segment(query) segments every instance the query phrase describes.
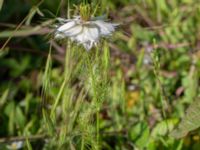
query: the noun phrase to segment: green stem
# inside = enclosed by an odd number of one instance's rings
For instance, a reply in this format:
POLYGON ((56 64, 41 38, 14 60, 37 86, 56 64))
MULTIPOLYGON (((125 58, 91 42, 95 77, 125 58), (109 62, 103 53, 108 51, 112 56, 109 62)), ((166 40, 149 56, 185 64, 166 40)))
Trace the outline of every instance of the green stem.
POLYGON ((67 16, 69 20, 70 18, 70 0, 67 0, 67 16))
POLYGON ((66 55, 65 53, 65 59, 64 72, 65 78, 67 75, 68 77, 71 72, 69 71, 71 71, 70 68, 71 70, 70 65, 71 50, 70 42, 69 40, 67 43, 66 53, 65 51, 66 55))
POLYGON ((87 0, 83 0, 83 3, 86 4, 89 2, 87 0))
MULTIPOLYGON (((96 92, 96 85, 95 76, 93 72, 93 68, 89 57, 89 54, 87 54, 87 59, 86 59, 89 69, 89 73, 92 79, 92 89, 94 94, 93 101, 95 104, 97 108, 96 113, 96 137, 97 145, 97 149, 101 149, 99 147, 100 134, 99 133, 100 125, 99 121, 100 121, 99 113, 100 107, 99 109, 98 96, 96 92)), ((96 56, 97 58, 97 55, 96 56)))
POLYGON ((81 149, 82 150, 84 150, 84 137, 82 136, 81 149))
POLYGON ((96 117, 96 128, 97 132, 96 130, 97 134, 96 136, 97 140, 96 138, 97 142, 97 149, 99 149, 99 145, 100 137, 99 133, 100 129, 99 131, 100 127, 100 120, 99 111, 99 107, 97 108, 96 117))

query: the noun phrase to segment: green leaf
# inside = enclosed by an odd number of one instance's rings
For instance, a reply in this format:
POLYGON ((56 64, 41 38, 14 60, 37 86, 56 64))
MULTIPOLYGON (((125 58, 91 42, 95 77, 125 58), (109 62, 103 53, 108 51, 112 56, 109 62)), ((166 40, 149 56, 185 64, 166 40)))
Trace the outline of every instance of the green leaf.
POLYGON ((0 58, 2 58, 9 53, 9 49, 10 48, 6 47, 4 49, 0 51, 0 58))
POLYGON ((184 102, 189 103, 190 103, 194 100, 198 93, 197 91, 198 89, 198 72, 196 67, 192 66, 189 73, 183 80, 183 85, 185 89, 184 96, 184 102))
POLYGON ((28 56, 24 56, 22 60, 21 58, 19 61, 13 58, 10 58, 6 59, 3 61, 1 63, 2 66, 7 67, 10 69, 10 75, 13 77, 17 77, 21 75, 26 69, 30 67, 30 59, 32 59, 28 56))
POLYGON ((4 0, 0 0, 0 11, 1 11, 3 4, 4 0))
POLYGON ((30 142, 28 138, 26 138, 26 145, 28 150, 33 150, 30 142))
POLYGON ((173 130, 174 131, 170 134, 172 137, 179 138, 186 136, 189 132, 194 130, 200 127, 200 100, 198 97, 189 107, 186 112, 186 115, 185 116, 179 124, 177 129, 173 130))
POLYGON ((18 106, 16 107, 15 116, 15 121, 17 126, 18 126, 22 129, 23 129, 25 125, 26 119, 20 107, 18 106))
POLYGON ((150 135, 150 130, 146 122, 143 122, 139 123, 130 130, 130 134, 129 135, 130 137, 139 148, 144 148, 148 143, 150 135))
POLYGON ((5 111, 6 116, 7 115, 9 119, 8 124, 8 128, 9 134, 13 134, 14 132, 14 126, 15 116, 14 118, 15 112, 15 103, 12 101, 6 106, 5 111))
POLYGON ((52 135, 56 132, 55 131, 54 125, 51 119, 47 113, 45 109, 42 109, 44 122, 47 127, 48 131, 49 134, 52 135))
POLYGON ((172 118, 174 119, 170 119, 164 120, 162 121, 157 124, 156 125, 152 131, 151 136, 152 134, 152 137, 156 138, 160 136, 165 136, 169 131, 173 131, 172 130, 177 123, 178 123, 178 119, 172 118))
POLYGON ((9 94, 9 89, 6 89, 2 94, 0 98, 0 108, 3 107, 6 102, 7 98, 9 94))

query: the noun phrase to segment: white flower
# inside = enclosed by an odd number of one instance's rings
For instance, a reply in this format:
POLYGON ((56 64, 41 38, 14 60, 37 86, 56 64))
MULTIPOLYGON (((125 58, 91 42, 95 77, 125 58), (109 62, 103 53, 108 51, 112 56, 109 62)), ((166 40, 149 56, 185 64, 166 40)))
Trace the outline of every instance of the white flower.
POLYGON ((16 141, 14 142, 13 142, 9 145, 5 146, 8 148, 6 149, 13 150, 17 150, 22 148, 23 146, 23 141, 16 141))
POLYGON ((83 45, 86 50, 90 50, 94 45, 96 45, 101 37, 106 37, 110 35, 115 31, 115 27, 119 25, 117 24, 109 23, 101 19, 98 20, 94 18, 89 21, 83 21, 80 16, 75 16, 74 19, 66 19, 60 18, 58 19, 62 25, 57 28, 55 34, 55 38, 60 39, 66 38, 70 38, 71 40, 83 45))

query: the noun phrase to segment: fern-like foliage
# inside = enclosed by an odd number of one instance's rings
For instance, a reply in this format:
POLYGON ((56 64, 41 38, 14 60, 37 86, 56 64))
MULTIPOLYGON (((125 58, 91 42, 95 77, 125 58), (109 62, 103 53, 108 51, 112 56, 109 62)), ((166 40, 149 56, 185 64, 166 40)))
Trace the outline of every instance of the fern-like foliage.
POLYGON ((200 98, 197 98, 189 107, 186 112, 186 115, 185 116, 179 124, 177 129, 173 130, 171 134, 171 136, 175 137, 176 138, 180 138, 186 136, 189 132, 194 130, 200 127, 200 98))

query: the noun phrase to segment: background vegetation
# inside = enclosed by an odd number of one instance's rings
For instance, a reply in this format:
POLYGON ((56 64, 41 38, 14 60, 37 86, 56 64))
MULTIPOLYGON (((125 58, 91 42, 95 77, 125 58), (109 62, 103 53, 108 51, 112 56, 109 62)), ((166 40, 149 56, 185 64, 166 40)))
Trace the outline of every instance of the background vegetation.
POLYGON ((103 41, 98 47, 86 52, 82 47, 68 41, 54 41, 52 34, 56 17, 63 17, 72 16, 78 13, 75 5, 81 4, 82 0, 42 0, 0 0, 0 44, 1 48, 0 57, 0 149, 15 149, 16 141, 24 143, 18 149, 40 150, 71 149, 88 149, 123 150, 142 149, 155 150, 159 149, 176 150, 186 149, 191 150, 200 150, 200 133, 198 129, 200 125, 200 103, 198 97, 199 93, 200 59, 200 5, 199 0, 95 0, 90 4, 97 9, 95 16, 105 15, 110 21, 121 24, 115 34, 110 38, 103 41), (187 107, 190 106, 186 114, 187 107))

